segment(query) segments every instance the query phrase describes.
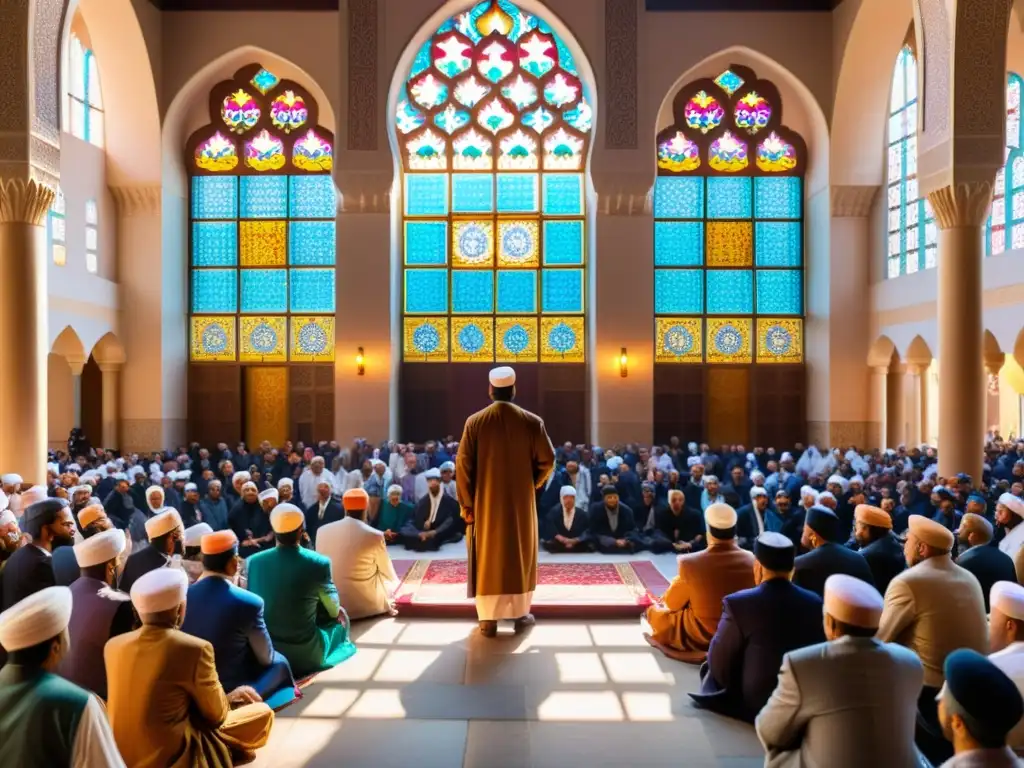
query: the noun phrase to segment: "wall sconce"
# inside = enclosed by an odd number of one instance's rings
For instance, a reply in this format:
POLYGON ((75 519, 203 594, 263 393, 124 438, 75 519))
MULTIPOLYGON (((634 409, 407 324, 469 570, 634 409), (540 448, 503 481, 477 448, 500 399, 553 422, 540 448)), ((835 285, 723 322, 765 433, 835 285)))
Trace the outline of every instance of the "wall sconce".
POLYGON ((364 348, 360 346, 357 349, 356 361, 357 375, 361 376, 365 376, 364 353, 364 348))
POLYGON ((620 374, 622 378, 628 377, 628 361, 627 348, 622 346, 620 354, 619 361, 620 374))

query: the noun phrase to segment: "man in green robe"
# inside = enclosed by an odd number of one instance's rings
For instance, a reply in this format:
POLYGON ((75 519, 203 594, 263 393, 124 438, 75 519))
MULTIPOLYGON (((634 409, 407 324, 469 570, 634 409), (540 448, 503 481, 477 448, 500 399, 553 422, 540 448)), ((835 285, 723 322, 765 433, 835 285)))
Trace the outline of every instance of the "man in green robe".
POLYGON ((407 502, 402 501, 403 489, 401 485, 394 484, 389 487, 387 496, 381 505, 374 524, 376 528, 384 533, 386 544, 390 545, 400 543, 400 531, 413 513, 413 505, 407 502))
POLYGON ((355 653, 355 646, 350 642, 348 618, 340 604, 336 587, 332 580, 330 559, 302 546, 305 518, 302 510, 288 502, 274 508, 269 518, 277 541, 274 548, 254 555, 248 559, 248 589, 264 599, 266 624, 275 648, 288 659, 296 679, 303 678, 341 663, 355 653))

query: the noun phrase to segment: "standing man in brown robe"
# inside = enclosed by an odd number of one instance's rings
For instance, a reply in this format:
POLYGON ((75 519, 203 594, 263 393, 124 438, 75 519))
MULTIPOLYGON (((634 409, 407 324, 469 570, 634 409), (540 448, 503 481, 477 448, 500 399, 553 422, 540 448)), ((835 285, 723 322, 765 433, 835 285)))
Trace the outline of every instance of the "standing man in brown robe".
POLYGON ((529 611, 537 579, 538 532, 535 490, 543 487, 554 466, 554 450, 541 418, 512 404, 515 394, 515 371, 509 367, 498 367, 489 373, 491 405, 467 418, 457 455, 456 476, 458 498, 467 527, 468 573, 468 596, 475 598, 481 633, 488 638, 496 636, 498 619, 514 619, 517 632, 535 621, 529 611))

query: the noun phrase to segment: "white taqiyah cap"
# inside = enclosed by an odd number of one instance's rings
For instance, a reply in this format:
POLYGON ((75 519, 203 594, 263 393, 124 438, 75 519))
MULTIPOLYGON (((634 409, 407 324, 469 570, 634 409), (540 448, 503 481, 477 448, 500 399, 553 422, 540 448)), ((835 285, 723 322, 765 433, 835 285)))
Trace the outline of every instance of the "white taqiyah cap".
POLYGON ((389 496, 395 493, 402 494, 405 492, 401 485, 393 484, 388 487, 387 491, 387 495, 389 496))
POLYGON ((141 615, 157 613, 176 608, 185 601, 188 587, 188 578, 184 571, 177 568, 163 567, 145 573, 131 587, 130 596, 136 611, 141 615))
POLYGON ((21 476, 15 473, 9 473, 3 475, 0 479, 3 484, 12 485, 20 485, 24 482, 21 476))
POLYGON ((25 598, 12 606, 0 615, 0 643, 9 653, 31 647, 57 636, 68 626, 72 607, 72 596, 69 588, 61 586, 45 588, 25 598))
POLYGON ((303 512, 295 505, 287 503, 277 505, 270 515, 271 526, 276 533, 280 534, 293 532, 302 526, 305 518, 303 512))
POLYGON ((1008 492, 1000 495, 998 499, 998 503, 1006 507, 1012 512, 1018 516, 1024 518, 1024 500, 1008 492))
POLYGON ((201 546, 201 541, 203 536, 213 532, 212 527, 206 523, 199 523, 185 529, 184 534, 184 547, 197 547, 201 546))
POLYGON ((165 508, 159 513, 148 519, 145 524, 145 530, 150 541, 158 537, 169 533, 177 528, 182 526, 182 521, 178 512, 172 508, 165 508))
POLYGON ((33 486, 26 491, 20 494, 20 509, 27 510, 31 505, 49 498, 48 493, 46 488, 42 486, 33 486))
POLYGON ((1016 582, 1004 581, 998 581, 990 589, 990 605, 992 610, 997 610, 1006 617, 1024 621, 1024 587, 1016 582))
POLYGON ((285 486, 292 487, 294 484, 292 478, 283 478, 277 483, 278 490, 285 486))
POLYGON ((79 568, 85 568, 106 563, 116 558, 123 552, 127 545, 127 540, 122 530, 114 528, 96 534, 74 545, 74 552, 79 568))
POLYGON ((737 522, 737 515, 735 510, 731 505, 723 503, 716 503, 708 506, 704 514, 706 524, 711 527, 718 529, 728 529, 734 527, 737 522))
POLYGON ((258 494, 258 498, 260 502, 270 499, 277 501, 279 497, 278 491, 274 488, 268 488, 258 494))
POLYGON ((7 509, 3 509, 0 513, 0 526, 2 526, 18 522, 14 514, 11 510, 7 509))
POLYGON ((236 471, 232 476, 231 480, 232 486, 239 482, 251 480, 251 474, 247 471, 236 471))
POLYGON ((560 488, 560 498, 564 498, 568 496, 576 497, 577 493, 573 485, 565 485, 560 488))
POLYGON ((854 577, 843 574, 833 574, 826 579, 824 590, 824 610, 835 619, 849 625, 869 629, 878 628, 884 604, 882 596, 873 585, 854 577))
POLYGON ((437 468, 429 468, 424 474, 424 479, 441 479, 440 470, 437 468))
POLYGON ((501 366, 491 370, 489 374, 489 381, 492 386, 497 387, 503 387, 514 386, 516 379, 516 375, 513 368, 506 366, 501 366))
POLYGON ((750 491, 750 496, 752 499, 759 496, 768 496, 767 491, 762 487, 757 486, 753 486, 750 491))

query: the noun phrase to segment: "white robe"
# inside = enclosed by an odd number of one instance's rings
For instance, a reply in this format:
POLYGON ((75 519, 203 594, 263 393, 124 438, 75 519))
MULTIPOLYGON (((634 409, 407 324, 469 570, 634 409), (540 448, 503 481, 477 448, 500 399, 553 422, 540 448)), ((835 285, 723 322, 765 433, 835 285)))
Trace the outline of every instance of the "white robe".
MULTIPOLYGON (((989 660, 1009 677, 1015 684, 1024 697, 1024 642, 1018 641, 1011 644, 1005 648, 989 655, 989 660)), ((1018 755, 1024 754, 1024 718, 1011 731, 1007 738, 1007 745, 1013 749, 1018 755)))
POLYGON ((347 517, 341 520, 330 523, 318 529, 315 550, 331 559, 333 579, 338 591, 339 601, 352 620, 387 613, 391 607, 390 598, 398 579, 386 547, 384 534, 358 519, 347 517))
POLYGON ((102 703, 96 696, 91 694, 78 722, 72 747, 72 757, 71 768, 125 768, 125 763, 121 757, 102 703))
POLYGON ((1000 550, 1009 556, 1011 560, 1015 559, 1017 553, 1024 544, 1024 522, 1022 522, 1008 532, 1004 538, 998 544, 1000 550))

